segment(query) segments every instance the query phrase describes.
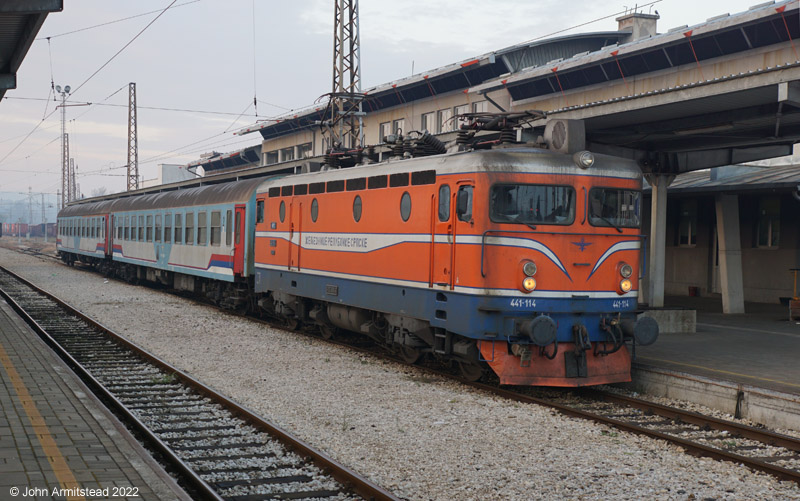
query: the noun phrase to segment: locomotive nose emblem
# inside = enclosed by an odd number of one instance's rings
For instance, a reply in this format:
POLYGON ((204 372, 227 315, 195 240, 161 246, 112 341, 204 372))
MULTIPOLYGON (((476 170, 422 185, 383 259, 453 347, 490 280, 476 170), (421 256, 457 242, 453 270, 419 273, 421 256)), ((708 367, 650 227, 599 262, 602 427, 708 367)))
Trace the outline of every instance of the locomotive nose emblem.
POLYGON ((587 246, 592 245, 592 243, 590 242, 585 242, 584 236, 583 238, 582 236, 580 242, 571 242, 572 244, 577 246, 579 247, 581 252, 583 252, 587 246))

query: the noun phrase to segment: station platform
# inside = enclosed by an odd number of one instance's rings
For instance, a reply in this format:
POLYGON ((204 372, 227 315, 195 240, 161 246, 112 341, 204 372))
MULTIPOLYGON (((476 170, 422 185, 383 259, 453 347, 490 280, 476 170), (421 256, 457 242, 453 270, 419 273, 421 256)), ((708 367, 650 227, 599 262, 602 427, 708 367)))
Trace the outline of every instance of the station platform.
POLYGON ((124 427, 50 349, 15 313, 8 304, 0 299, 0 499, 64 499, 73 500, 96 499, 190 499, 168 474, 161 468, 124 427))
POLYGON ((745 314, 723 314, 720 297, 676 297, 665 297, 665 306, 696 310, 696 333, 663 333, 652 346, 637 347, 633 374, 635 386, 648 393, 693 401, 768 425, 800 429, 800 322, 790 320, 788 308, 779 304, 745 303, 745 314))

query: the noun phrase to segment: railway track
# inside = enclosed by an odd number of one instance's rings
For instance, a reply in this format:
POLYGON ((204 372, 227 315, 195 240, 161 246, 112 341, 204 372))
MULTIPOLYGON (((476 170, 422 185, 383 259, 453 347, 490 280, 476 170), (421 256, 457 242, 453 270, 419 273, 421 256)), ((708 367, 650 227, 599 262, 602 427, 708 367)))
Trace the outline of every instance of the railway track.
POLYGON ((74 370, 142 436, 150 447, 158 451, 195 497, 206 499, 227 499, 241 501, 269 499, 359 499, 392 500, 397 498, 276 426, 262 419, 161 360, 133 345, 63 302, 0 266, 0 294, 74 370))
MULTIPOLYGON (((627 432, 643 435, 677 444, 690 454, 742 464, 752 469, 765 472, 781 479, 800 483, 800 439, 753 427, 631 397, 596 389, 587 388, 576 391, 561 391, 550 389, 523 388, 513 389, 505 388, 496 383, 474 382, 465 381, 453 372, 420 361, 415 366, 432 374, 458 380, 473 387, 508 399, 550 407, 566 415, 590 420, 627 432)), ((362 337, 341 336, 327 341, 350 349, 403 363, 402 357, 389 354, 375 346, 351 341, 362 337), (340 338, 348 339, 341 343, 340 338)), ((271 321, 253 319, 267 324, 276 329, 286 328, 271 321)), ((307 329, 306 334, 312 335, 315 329, 307 329)))

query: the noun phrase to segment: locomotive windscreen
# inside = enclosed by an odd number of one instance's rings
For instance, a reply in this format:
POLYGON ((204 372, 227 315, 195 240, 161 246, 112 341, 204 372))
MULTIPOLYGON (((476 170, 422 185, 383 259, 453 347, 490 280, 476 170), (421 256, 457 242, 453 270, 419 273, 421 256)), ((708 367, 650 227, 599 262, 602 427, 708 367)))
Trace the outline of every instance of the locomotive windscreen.
POLYGON ((529 224, 545 224, 568 225, 573 223, 575 218, 575 191, 573 187, 569 186, 537 185, 525 184, 499 184, 492 186, 490 197, 490 218, 496 222, 507 222, 529 224))
POLYGON ((610 188, 593 188, 589 194, 589 223, 595 226, 626 227, 636 228, 640 226, 640 203, 641 193, 633 190, 625 190, 610 188))

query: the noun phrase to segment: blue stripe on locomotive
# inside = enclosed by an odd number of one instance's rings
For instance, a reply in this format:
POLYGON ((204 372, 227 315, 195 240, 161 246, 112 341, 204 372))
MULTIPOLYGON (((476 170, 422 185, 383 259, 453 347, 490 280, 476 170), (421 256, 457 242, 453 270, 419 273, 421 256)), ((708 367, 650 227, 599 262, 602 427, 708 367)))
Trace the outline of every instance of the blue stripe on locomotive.
POLYGON ((428 320, 431 325, 474 339, 504 340, 515 334, 515 322, 533 317, 535 313, 548 313, 557 324, 558 342, 573 342, 572 326, 576 323, 585 324, 591 341, 606 340, 606 334, 599 329, 600 319, 621 313, 623 317, 635 317, 636 298, 522 298, 518 296, 491 296, 430 289, 424 283, 418 287, 376 283, 352 279, 327 277, 293 271, 256 268, 255 273, 256 292, 281 291, 298 296, 428 320), (336 287, 336 295, 330 295, 328 286, 336 287))

